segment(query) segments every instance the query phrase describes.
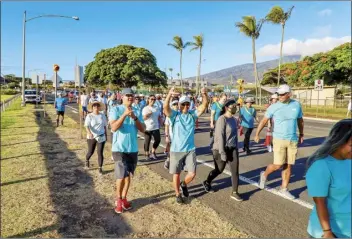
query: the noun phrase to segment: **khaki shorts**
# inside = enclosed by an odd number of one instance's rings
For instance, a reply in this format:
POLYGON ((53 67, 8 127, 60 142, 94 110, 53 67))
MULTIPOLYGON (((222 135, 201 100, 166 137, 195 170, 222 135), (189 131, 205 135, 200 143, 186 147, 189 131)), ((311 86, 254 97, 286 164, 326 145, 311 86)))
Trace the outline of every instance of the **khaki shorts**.
POLYGON ((294 165, 295 163, 297 152, 298 151, 297 146, 298 142, 294 141, 285 140, 279 139, 275 139, 274 137, 273 142, 274 162, 272 162, 276 165, 280 165, 287 164, 294 165))

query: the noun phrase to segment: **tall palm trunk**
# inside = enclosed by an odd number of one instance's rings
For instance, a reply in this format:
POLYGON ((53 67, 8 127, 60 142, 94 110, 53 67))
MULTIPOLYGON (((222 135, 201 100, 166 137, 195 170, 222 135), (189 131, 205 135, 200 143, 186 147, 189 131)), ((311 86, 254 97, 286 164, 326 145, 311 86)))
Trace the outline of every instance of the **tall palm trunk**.
POLYGON ((254 69, 255 81, 256 97, 256 104, 258 104, 258 77, 257 70, 256 61, 255 44, 255 39, 256 38, 252 37, 252 43, 253 59, 254 69))
POLYGON ((196 94, 197 96, 199 95, 199 91, 200 75, 201 64, 202 54, 202 48, 200 48, 199 64, 198 67, 198 75, 196 83, 196 94))
POLYGON ((280 72, 281 74, 281 69, 282 53, 283 46, 284 34, 285 24, 282 24, 282 36, 281 40, 280 53, 279 63, 278 76, 278 81, 277 85, 279 88, 280 83, 280 79, 281 77, 280 72))
POLYGON ((180 74, 181 88, 181 92, 183 95, 183 87, 182 72, 182 51, 180 51, 180 74))

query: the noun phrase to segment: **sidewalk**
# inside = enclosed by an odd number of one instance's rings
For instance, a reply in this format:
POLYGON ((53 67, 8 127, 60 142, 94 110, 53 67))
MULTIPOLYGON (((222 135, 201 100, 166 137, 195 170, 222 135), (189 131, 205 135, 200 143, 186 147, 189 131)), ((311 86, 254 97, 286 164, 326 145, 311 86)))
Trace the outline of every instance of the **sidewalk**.
POLYGON ((1 115, 2 146, 1 159, 1 205, 2 209, 1 226, 1 237, 134 237, 181 237, 185 238, 214 237, 249 237, 236 230, 234 226, 222 218, 212 209, 206 206, 196 199, 192 199, 188 205, 176 205, 172 184, 145 166, 138 166, 130 190, 129 198, 132 202, 133 209, 120 215, 115 214, 113 210, 114 198, 114 163, 110 160, 111 154, 111 144, 106 144, 105 151, 104 175, 100 176, 97 169, 97 155, 93 156, 91 160, 92 167, 88 170, 84 169, 86 146, 86 139, 79 139, 79 131, 78 126, 71 118, 65 117, 65 126, 55 127, 55 113, 52 106, 48 106, 48 117, 44 120, 42 115, 34 112, 30 104, 24 109, 20 107, 16 110, 10 110, 1 115))

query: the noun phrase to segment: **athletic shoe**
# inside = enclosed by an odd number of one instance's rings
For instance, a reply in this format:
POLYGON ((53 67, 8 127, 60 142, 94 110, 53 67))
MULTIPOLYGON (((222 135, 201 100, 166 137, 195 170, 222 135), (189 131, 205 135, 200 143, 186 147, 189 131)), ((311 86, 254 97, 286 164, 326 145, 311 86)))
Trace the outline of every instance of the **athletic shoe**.
POLYGON ((292 199, 291 200, 295 199, 295 196, 294 196, 289 192, 287 188, 280 188, 280 189, 279 191, 282 196, 288 199, 292 199))
POLYGON ((183 180, 180 185, 181 190, 184 197, 189 197, 189 194, 187 186, 184 182, 183 180))
POLYGON ((177 197, 176 195, 176 202, 179 204, 184 204, 185 203, 183 197, 182 199, 182 195, 180 193, 177 197))
POLYGON ((258 183, 259 185, 260 190, 261 189, 264 189, 265 188, 266 180, 265 176, 264 175, 265 172, 263 170, 260 174, 260 178, 258 183))
POLYGON ((238 201, 243 201, 243 198, 236 192, 232 192, 230 197, 235 200, 238 201))
POLYGON ((128 210, 132 209, 131 203, 126 200, 128 199, 125 198, 123 199, 122 200, 122 207, 124 210, 128 210))
POLYGON ((155 153, 151 153, 150 156, 151 159, 153 160, 157 160, 158 159, 155 153))
POLYGON ((102 167, 99 167, 99 174, 102 175, 103 173, 102 167))
POLYGON ((121 214, 123 211, 123 206, 122 206, 123 204, 122 199, 118 199, 115 203, 116 207, 115 206, 114 210, 117 214, 121 214))
POLYGON ((90 168, 90 163, 91 162, 87 161, 85 163, 85 168, 88 168, 86 169, 90 168))
POLYGON ((203 181, 203 183, 202 184, 205 191, 211 193, 213 192, 213 190, 211 186, 212 185, 207 182, 207 181, 203 181))
POLYGON ((167 170, 169 170, 170 163, 170 159, 168 157, 164 163, 164 168, 167 170))

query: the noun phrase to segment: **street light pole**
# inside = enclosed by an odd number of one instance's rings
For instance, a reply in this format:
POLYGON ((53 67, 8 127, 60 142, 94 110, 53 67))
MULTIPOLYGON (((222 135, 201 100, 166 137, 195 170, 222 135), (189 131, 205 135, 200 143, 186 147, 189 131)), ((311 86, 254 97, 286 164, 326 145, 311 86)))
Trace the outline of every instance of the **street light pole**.
POLYGON ((21 106, 25 106, 25 99, 24 95, 25 89, 25 44, 26 26, 26 22, 39 18, 44 17, 53 17, 70 18, 78 21, 79 19, 79 17, 75 16, 71 16, 53 15, 41 15, 28 19, 26 19, 26 11, 24 11, 23 24, 23 50, 22 75, 22 101, 21 106))
POLYGON ((26 105, 25 102, 24 91, 25 93, 25 40, 26 24, 26 11, 24 11, 23 26, 23 54, 22 65, 23 63, 22 70, 22 101, 21 106, 25 106, 26 105))

